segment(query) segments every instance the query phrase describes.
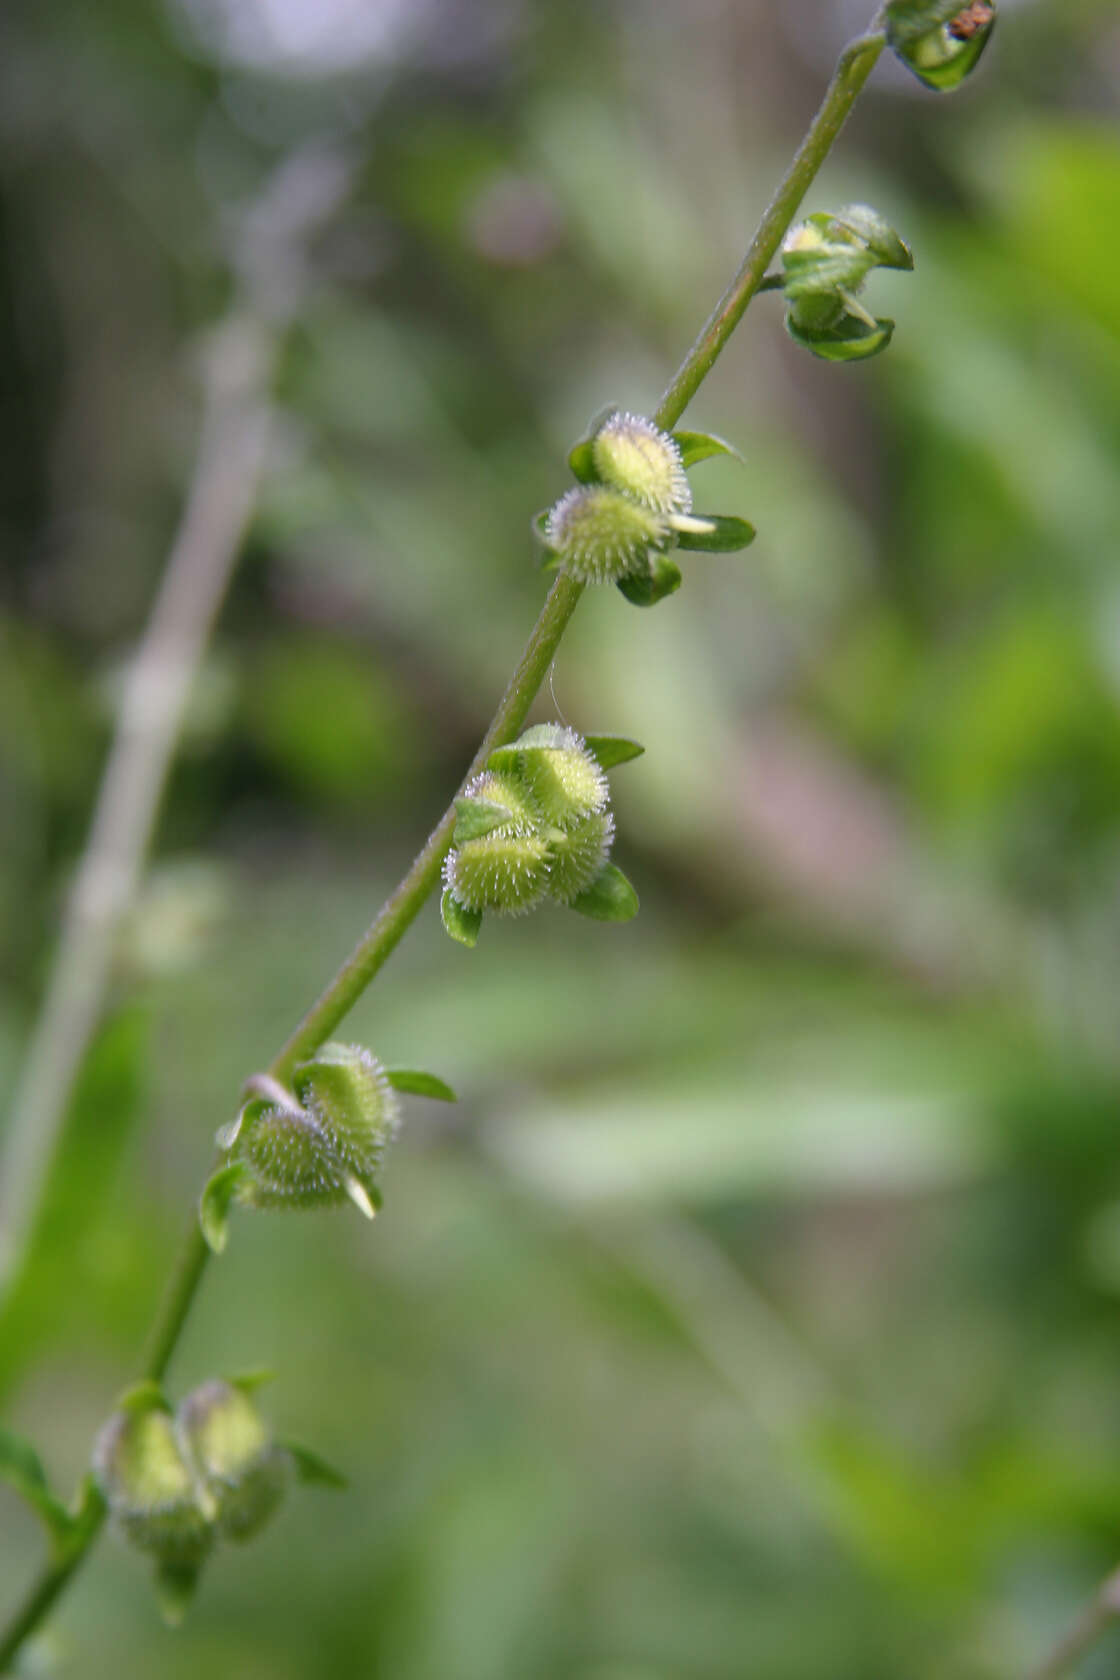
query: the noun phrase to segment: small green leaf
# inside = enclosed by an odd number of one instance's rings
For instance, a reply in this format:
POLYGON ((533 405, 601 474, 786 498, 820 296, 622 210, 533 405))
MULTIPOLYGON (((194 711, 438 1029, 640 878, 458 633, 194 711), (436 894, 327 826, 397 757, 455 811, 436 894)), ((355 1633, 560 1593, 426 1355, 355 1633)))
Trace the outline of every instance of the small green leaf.
POLYGON ((915 267, 912 250, 891 225, 871 207, 863 204, 846 205, 831 218, 833 222, 851 231, 863 242, 879 267, 910 271, 915 267))
POLYGON ((679 588, 682 581, 681 569, 667 555, 651 553, 647 570, 630 574, 619 581, 617 586, 626 599, 636 606, 645 607, 653 606, 679 588))
POLYGON ((386 1071, 386 1076, 394 1089, 403 1092, 445 1102, 454 1102, 458 1100, 455 1092, 444 1081, 429 1073, 415 1070, 392 1069, 386 1071))
POLYGON ((204 1237, 211 1250, 218 1256, 223 1252, 228 1240, 229 1211, 238 1187, 247 1175, 247 1168, 243 1162, 232 1162, 220 1168, 211 1176, 202 1193, 199 1206, 199 1222, 204 1237))
POLYGON ((590 887, 572 902, 570 908, 590 918, 611 922, 629 921, 637 914, 639 907, 638 895, 632 884, 617 866, 607 863, 590 887))
POLYGON ((894 328, 894 320, 880 319, 871 324, 846 311, 835 325, 817 332, 796 326, 787 314, 786 326, 790 336, 817 357, 834 362, 845 362, 865 360, 881 352, 889 344, 894 328))
POLYGON ((340 1490, 348 1486, 347 1478, 318 1454, 301 1444, 291 1441, 283 1441, 278 1443, 291 1457, 297 1475, 300 1481, 340 1490))
POLYGON ((77 1525, 75 1519, 60 1500, 50 1492, 42 1464, 34 1447, 22 1437, 5 1428, 0 1428, 0 1481, 6 1482, 33 1510, 45 1526, 53 1548, 59 1552, 72 1537, 77 1525))
POLYGON ((154 1379, 146 1378, 128 1386, 118 1396, 113 1410, 138 1414, 153 1410, 161 1410, 169 1413, 173 1410, 161 1384, 154 1379))
POLYGON ((181 1626, 196 1593, 199 1574, 198 1568, 163 1564, 158 1568, 155 1579, 156 1596, 162 1618, 166 1625, 173 1628, 181 1626))
POLYGON ((568 456, 568 465, 576 479, 583 483, 596 483, 597 477, 594 463, 593 440, 584 438, 574 445, 568 456))
POLYGON ((482 921, 482 912, 469 910, 455 899, 450 889, 446 889, 441 900, 441 916, 445 930, 456 941, 468 947, 472 947, 476 944, 482 921))
POLYGON ((509 823, 511 818, 510 808, 479 798, 463 797, 455 800, 457 819, 453 833, 454 845, 459 846, 472 839, 480 838, 509 823))
MULTIPOLYGON (((735 447, 717 435, 693 431, 676 431, 670 434, 680 450, 682 463, 686 470, 706 458, 719 455, 727 455, 741 460, 742 456, 735 447)), ((783 283, 781 277, 776 277, 779 286, 783 283)))
POLYGON ((587 748, 603 770, 608 770, 614 766, 634 759, 644 753, 644 747, 631 739, 622 737, 602 735, 588 735, 585 739, 587 748))
POLYGON ((680 532, 677 537, 678 546, 682 549, 706 552, 731 552, 743 549, 753 541, 756 535, 755 529, 745 520, 732 516, 703 515, 698 517, 711 529, 705 530, 680 532))
POLYGON ((585 484, 599 482, 599 476, 595 467, 593 447, 595 437, 609 418, 619 412, 617 405, 609 405, 594 416, 583 435, 573 446, 568 456, 568 466, 577 480, 585 484))
POLYGON ((259 1389, 276 1380, 276 1373, 269 1368, 261 1367, 239 1373, 226 1379, 231 1387, 235 1388, 247 1396, 252 1396, 259 1389))
POLYGON ((935 91, 949 91, 957 87, 976 66, 991 36, 996 19, 996 5, 980 0, 892 0, 887 9, 887 40, 891 49, 922 83, 935 91))

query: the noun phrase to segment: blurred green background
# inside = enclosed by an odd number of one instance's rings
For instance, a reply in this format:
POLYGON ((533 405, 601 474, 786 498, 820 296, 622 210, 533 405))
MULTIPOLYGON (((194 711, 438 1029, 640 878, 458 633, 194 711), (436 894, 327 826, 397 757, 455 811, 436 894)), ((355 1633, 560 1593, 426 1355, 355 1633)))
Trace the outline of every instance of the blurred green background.
MULTIPOLYGON (((989 1680, 1020 1673, 1120 1553, 1120 17, 1112 0, 1006 0, 992 47, 965 90, 939 98, 884 63, 806 207, 872 202, 915 246, 916 273, 875 279, 869 301, 899 323, 889 354, 860 368, 814 363, 783 335, 779 300, 760 298, 687 419, 732 438, 745 458, 695 470, 698 504, 751 518, 761 534, 744 557, 688 557, 682 593, 647 615, 602 590, 583 602, 535 715, 638 737, 648 754, 614 773, 619 860, 643 895, 640 919, 617 929, 554 913, 488 927, 473 954, 446 941, 433 906, 344 1030, 393 1064, 432 1067, 462 1094, 453 1112, 412 1101, 375 1229, 354 1217, 238 1218, 172 1370, 176 1394, 213 1373, 273 1365, 270 1416, 349 1471, 348 1493, 300 1492, 257 1544, 216 1559, 184 1631, 162 1630, 141 1559, 105 1541, 37 1654, 67 1674, 332 1680, 989 1680)), ((262 310, 276 349, 274 446, 244 553, 197 688, 150 860, 27 1263, 0 1316, 0 1407, 68 1488, 138 1353, 189 1206, 244 1075, 268 1060, 419 846, 469 758, 541 600, 528 521, 565 487, 565 448, 606 401, 648 412, 722 287, 866 3, 636 0, 14 0, 0 16, 0 1085, 13 1088, 105 756, 121 668, 143 627, 193 466, 202 347, 240 294, 262 310), (289 272, 253 256, 257 219, 293 183, 315 222, 289 272)), ((0 1487, 0 1618, 32 1577, 41 1545, 30 1516, 0 1487)), ((1115 1675, 1120 1638, 1083 1670, 1115 1675)))

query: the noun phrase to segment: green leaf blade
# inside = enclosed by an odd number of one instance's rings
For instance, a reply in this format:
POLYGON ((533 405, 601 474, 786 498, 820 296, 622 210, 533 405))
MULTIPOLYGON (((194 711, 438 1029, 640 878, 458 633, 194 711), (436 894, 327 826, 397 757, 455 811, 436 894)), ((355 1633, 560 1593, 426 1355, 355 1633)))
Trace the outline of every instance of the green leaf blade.
POLYGON ((592 919, 608 922, 622 922, 630 920, 638 913, 639 901, 637 893, 630 881, 617 866, 608 863, 585 892, 572 901, 570 908, 592 919))
POLYGON ((390 1069, 386 1075, 390 1084, 396 1091, 450 1103, 458 1102, 457 1095, 447 1083, 433 1074, 417 1070, 401 1069, 390 1069))
POLYGON ((707 531, 685 531, 678 533, 677 542, 681 549, 703 552, 735 552, 748 546, 754 541, 756 534, 755 528, 743 519, 731 516, 698 515, 711 529, 707 531))

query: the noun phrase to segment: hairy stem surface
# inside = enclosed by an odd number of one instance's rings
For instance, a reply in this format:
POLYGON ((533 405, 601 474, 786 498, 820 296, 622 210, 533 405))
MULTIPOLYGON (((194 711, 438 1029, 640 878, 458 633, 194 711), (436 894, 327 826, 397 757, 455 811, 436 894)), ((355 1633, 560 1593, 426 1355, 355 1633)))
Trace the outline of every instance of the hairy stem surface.
MULTIPOLYGON (((753 237, 743 262, 661 399, 653 419, 664 429, 675 425, 718 358, 764 278, 766 270, 886 43, 877 15, 870 32, 851 42, 841 55, 821 105, 753 237)), ((268 1073, 284 1082, 298 1062, 314 1052, 355 1004, 437 887, 456 821, 453 802, 362 939, 270 1064, 268 1073)), ((481 770, 493 748, 515 737, 524 721, 585 587, 562 573, 554 582, 523 653, 463 783, 481 770)), ((167 1369, 211 1256, 195 1220, 153 1328, 144 1375, 158 1380, 167 1369)), ((99 1517, 78 1553, 43 1572, 0 1645, 0 1673, 4 1672, 23 1643, 44 1618, 88 1552, 102 1523, 99 1517)))

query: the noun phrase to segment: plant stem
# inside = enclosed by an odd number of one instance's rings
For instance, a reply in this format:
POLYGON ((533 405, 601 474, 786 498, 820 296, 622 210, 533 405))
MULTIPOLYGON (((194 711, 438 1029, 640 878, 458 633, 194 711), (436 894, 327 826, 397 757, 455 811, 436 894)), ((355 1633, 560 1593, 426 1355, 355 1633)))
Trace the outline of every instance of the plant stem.
MULTIPOLYGON (((765 276, 765 271, 885 45, 878 14, 870 32, 854 40, 843 50, 823 101, 789 169, 762 218, 738 272, 667 389, 653 418, 664 430, 674 426, 708 374, 765 276)), ((354 1004, 403 937, 438 884, 457 815, 452 803, 360 942, 270 1064, 268 1074, 284 1083, 297 1063, 319 1047, 354 1004)), ((544 679, 585 586, 561 573, 553 584, 515 671, 464 779, 464 784, 482 769, 491 751, 517 734, 544 679)), ((192 1307, 211 1254, 195 1221, 157 1316, 144 1375, 158 1380, 165 1372, 192 1307)), ((103 1519, 100 1515, 75 1555, 46 1569, 0 1644, 0 1674, 47 1613, 90 1548, 103 1519)))
POLYGON ((1120 1568, 1104 1580, 1073 1625, 1039 1666, 1031 1670, 1030 1680, 1058 1680, 1073 1673, 1077 1664, 1120 1618, 1120 1568))
POLYGON ((868 33, 851 41, 842 53, 823 100, 789 168, 762 217, 742 263, 664 395, 653 419, 666 430, 676 424, 718 357, 764 279, 768 268, 808 189, 832 147, 886 43, 877 18, 868 33))

